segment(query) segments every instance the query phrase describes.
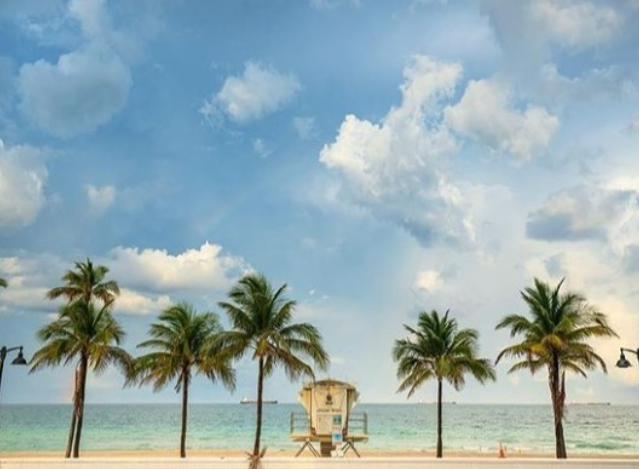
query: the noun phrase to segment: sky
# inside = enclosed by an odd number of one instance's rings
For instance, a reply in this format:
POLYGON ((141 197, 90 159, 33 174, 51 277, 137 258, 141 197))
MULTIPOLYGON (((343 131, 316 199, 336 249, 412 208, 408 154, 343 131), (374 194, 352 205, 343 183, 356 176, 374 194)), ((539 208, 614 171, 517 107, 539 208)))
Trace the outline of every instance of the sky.
MULTIPOLYGON (((610 370, 567 380, 567 402, 637 403, 639 371, 614 369, 620 347, 639 347, 639 4, 638 0, 472 0, 280 0, 202 1, 168 0, 0 0, 0 275, 10 283, 0 294, 0 345, 24 345, 27 358, 40 346, 34 332, 55 317, 58 305, 43 298, 75 261, 87 258, 107 266, 122 290, 113 313, 128 331, 124 347, 133 354, 159 312, 176 301, 190 301, 201 311, 214 311, 229 325, 218 304, 241 275, 254 270, 265 274, 275 286, 288 284, 288 297, 297 301, 296 319, 318 326, 332 362, 328 376, 356 383, 364 402, 408 402, 400 393, 391 348, 421 311, 449 311, 461 325, 480 332, 480 356, 492 359, 511 342, 508 332, 494 327, 507 314, 528 312, 519 294, 537 277, 553 284, 565 277, 565 290, 578 291, 608 316, 619 337, 594 343, 610 370)), ((469 380, 460 393, 447 386, 444 399, 464 403, 548 403, 549 395, 545 375, 507 374, 508 363, 497 365, 498 381, 483 386, 469 380)), ((72 393, 72 367, 28 373, 26 368, 7 366, 1 395, 4 403, 67 403, 72 393)), ((113 370, 88 380, 88 403, 180 402, 173 389, 122 388, 122 376, 113 370)), ((255 395, 257 364, 245 359, 237 364, 238 384, 234 394, 199 377, 190 391, 192 402, 235 402, 255 395)), ((293 403, 300 386, 278 372, 266 382, 265 397, 293 403)), ((412 400, 435 401, 436 383, 427 383, 412 400)))

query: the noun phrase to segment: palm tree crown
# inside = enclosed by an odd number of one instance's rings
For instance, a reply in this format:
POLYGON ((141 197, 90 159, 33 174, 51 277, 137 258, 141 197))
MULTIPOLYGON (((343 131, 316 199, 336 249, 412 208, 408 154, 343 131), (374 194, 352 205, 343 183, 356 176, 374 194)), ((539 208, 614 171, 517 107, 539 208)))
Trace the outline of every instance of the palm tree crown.
POLYGON ((183 303, 172 306, 163 311, 157 322, 151 325, 149 335, 153 338, 140 344, 139 347, 151 349, 149 353, 136 360, 136 377, 140 384, 152 383, 155 391, 159 391, 171 382, 175 381, 175 391, 183 393, 182 424, 180 447, 180 457, 186 457, 186 434, 189 385, 192 379, 193 371, 197 374, 201 373, 214 382, 219 379, 227 388, 235 389, 235 374, 231 364, 231 357, 224 349, 218 339, 222 330, 217 315, 213 313, 198 314, 190 304, 183 303))
POLYGON ((521 341, 502 350, 497 357, 497 363, 504 358, 512 358, 519 360, 510 367, 509 373, 528 368, 533 375, 543 368, 547 368, 555 421, 555 428, 558 458, 566 458, 566 451, 562 423, 565 399, 565 372, 572 372, 585 377, 588 370, 593 370, 599 367, 606 373, 607 369, 605 362, 587 341, 594 338, 616 336, 607 321, 606 315, 587 303, 585 297, 573 292, 559 293, 564 280, 561 280, 554 289, 547 283, 535 278, 533 287, 526 288, 521 294, 529 310, 528 317, 515 314, 504 317, 497 325, 496 329, 509 328, 511 337, 521 336, 521 341))
POLYGON ((321 335, 315 327, 308 323, 291 323, 296 302, 285 297, 286 284, 275 291, 264 275, 250 274, 244 277, 231 290, 228 295, 231 302, 220 302, 219 306, 225 310, 229 317, 232 325, 232 331, 225 333, 225 341, 238 357, 251 350, 253 359, 263 359, 265 377, 271 374, 277 366, 282 366, 290 379, 296 379, 302 375, 314 376, 313 368, 302 360, 299 356, 311 358, 320 369, 326 369, 329 361, 328 356, 321 344, 321 335))
POLYGON ((106 266, 94 266, 89 258, 84 262, 75 262, 75 270, 68 270, 62 278, 64 282, 63 286, 53 288, 47 294, 47 298, 51 300, 56 299, 60 297, 65 298, 69 303, 82 297, 87 303, 91 301, 93 297, 100 299, 105 304, 112 302, 120 293, 119 286, 115 280, 104 281, 109 270, 106 266))
POLYGON ((31 363, 31 372, 47 367, 65 365, 84 355, 88 358, 88 365, 98 374, 106 370, 109 365, 119 366, 128 377, 132 371, 132 358, 119 345, 125 337, 125 333, 120 324, 113 317, 107 304, 99 308, 93 303, 86 304, 83 300, 78 300, 70 304, 61 307, 58 318, 43 327, 37 332, 37 336, 45 345, 34 354, 31 363))
POLYGON ((423 312, 419 315, 417 330, 409 326, 404 326, 410 337, 406 339, 397 340, 393 352, 394 359, 398 362, 398 377, 402 380, 398 391, 408 390, 409 397, 427 380, 433 378, 449 382, 456 390, 460 390, 465 384, 465 374, 469 373, 481 383, 495 379, 495 373, 489 359, 477 358, 478 350, 478 332, 473 329, 459 329, 457 320, 449 317, 449 310, 442 316, 434 310, 429 313, 423 312))
POLYGON ((263 453, 260 449, 262 410, 263 381, 280 365, 290 379, 296 379, 302 375, 314 377, 313 367, 303 360, 309 358, 322 370, 326 369, 329 363, 328 356, 322 345, 320 332, 312 325, 307 323, 292 323, 295 302, 284 297, 286 284, 275 290, 263 275, 253 273, 243 276, 231 290, 228 295, 230 301, 218 303, 228 314, 233 329, 224 334, 224 343, 230 352, 239 358, 250 352, 253 360, 258 360, 257 405, 257 425, 251 467, 256 467, 263 453))
POLYGON ((495 373, 489 359, 478 358, 478 332, 473 329, 459 329, 456 319, 449 317, 449 310, 442 317, 435 309, 429 313, 423 312, 419 314, 417 328, 404 325, 410 337, 396 341, 393 350, 393 358, 398 364, 397 376, 401 381, 398 391, 408 390, 409 397, 425 382, 430 379, 436 379, 438 384, 437 397, 437 457, 441 458, 443 454, 442 431, 442 382, 447 381, 458 391, 465 385, 465 375, 469 373, 482 384, 489 380, 495 380, 495 373))
POLYGON ((184 384, 191 383, 193 368, 197 374, 201 373, 213 381, 219 379, 226 385, 233 389, 235 382, 235 374, 227 357, 223 355, 218 339, 222 330, 217 315, 213 313, 197 313, 191 304, 179 303, 164 310, 158 318, 158 322, 151 325, 149 335, 153 338, 138 345, 153 351, 136 359, 136 376, 141 384, 153 383, 154 390, 159 391, 172 381, 176 381, 175 390, 179 392, 184 384))

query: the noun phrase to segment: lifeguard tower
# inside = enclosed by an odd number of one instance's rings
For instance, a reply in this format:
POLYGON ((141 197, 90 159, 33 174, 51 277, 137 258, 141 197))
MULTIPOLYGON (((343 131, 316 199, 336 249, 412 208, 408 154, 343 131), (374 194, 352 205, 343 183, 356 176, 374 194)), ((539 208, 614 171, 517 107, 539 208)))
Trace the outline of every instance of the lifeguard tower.
POLYGON ((367 413, 356 413, 352 412, 359 398, 359 394, 354 386, 348 383, 330 379, 305 383, 297 398, 305 410, 305 414, 291 412, 290 429, 290 436, 293 441, 303 443, 296 455, 297 458, 306 448, 316 457, 329 457, 333 454, 344 455, 350 448, 360 458, 355 443, 368 441, 368 432, 367 413), (314 446, 319 443, 320 451, 314 446))

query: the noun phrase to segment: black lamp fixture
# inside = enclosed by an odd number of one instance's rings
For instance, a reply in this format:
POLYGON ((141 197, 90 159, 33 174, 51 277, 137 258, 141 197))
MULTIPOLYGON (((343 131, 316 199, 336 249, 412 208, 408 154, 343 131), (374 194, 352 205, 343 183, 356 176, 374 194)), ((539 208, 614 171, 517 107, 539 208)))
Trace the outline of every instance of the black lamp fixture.
POLYGON ((22 346, 10 347, 3 346, 0 350, 0 391, 1 389, 2 377, 4 366, 5 361, 7 356, 9 352, 18 351, 18 356, 10 363, 13 365, 19 365, 23 366, 27 365, 27 361, 24 356, 22 346))
POLYGON ((627 348, 620 348, 620 357, 616 364, 616 367, 624 369, 627 368, 632 367, 632 366, 631 362, 627 359, 624 353, 624 352, 628 352, 636 355, 639 360, 639 349, 635 350, 627 348))

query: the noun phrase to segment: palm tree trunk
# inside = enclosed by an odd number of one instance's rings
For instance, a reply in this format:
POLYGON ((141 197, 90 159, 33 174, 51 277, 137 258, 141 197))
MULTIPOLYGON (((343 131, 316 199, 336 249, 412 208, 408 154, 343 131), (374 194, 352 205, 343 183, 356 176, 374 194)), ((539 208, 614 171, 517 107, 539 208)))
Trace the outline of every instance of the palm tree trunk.
POLYGON ((556 459, 566 459, 567 455, 563 427, 563 420, 565 397, 565 374, 560 377, 559 360, 555 355, 552 362, 552 366, 549 372, 549 382, 551 394, 551 398, 553 407, 554 425, 556 444, 556 459))
POLYGON ((77 408, 77 424, 75 438, 73 446, 73 458, 79 458, 79 453, 83 423, 84 406, 86 386, 86 380, 88 368, 88 357, 84 353, 80 361, 79 380, 79 388, 77 396, 78 397, 77 408))
POLYGON ((264 365, 263 357, 259 357, 259 362, 258 384, 257 389, 257 420, 256 433, 254 447, 253 451, 253 455, 257 457, 260 452, 261 426, 262 428, 262 402, 264 370, 263 371, 264 365))
POLYGON ((77 398, 78 390, 78 374, 79 370, 76 368, 74 375, 74 388, 72 404, 73 407, 71 423, 68 437, 67 446, 65 454, 65 458, 70 458, 76 429, 77 416, 78 412, 78 396, 77 398))
POLYGON ((187 422, 188 414, 187 416, 188 408, 188 389, 189 383, 186 371, 183 371, 183 382, 182 384, 183 388, 182 411, 182 424, 180 446, 180 457, 185 459, 186 455, 186 449, 185 451, 186 441, 187 422))
POLYGON ((442 433, 442 380, 438 378, 438 385, 437 408, 437 449, 436 458, 442 458, 443 454, 442 433))

